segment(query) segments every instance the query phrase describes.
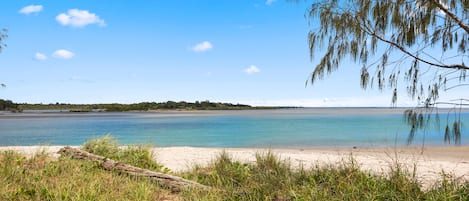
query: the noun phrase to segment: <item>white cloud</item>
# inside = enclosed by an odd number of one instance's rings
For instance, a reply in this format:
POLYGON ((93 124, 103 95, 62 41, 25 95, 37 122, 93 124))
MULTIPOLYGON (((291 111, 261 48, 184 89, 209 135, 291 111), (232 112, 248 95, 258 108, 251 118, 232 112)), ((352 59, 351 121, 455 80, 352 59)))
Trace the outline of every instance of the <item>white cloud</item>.
POLYGON ((72 75, 74 76, 71 76, 69 80, 75 82, 89 83, 93 83, 94 81, 84 77, 76 75, 72 75))
POLYGON ((83 27, 90 24, 97 24, 100 26, 104 26, 106 25, 104 20, 100 19, 100 17, 93 13, 88 12, 90 11, 84 10, 75 9, 71 9, 66 13, 62 13, 56 16, 56 18, 57 22, 64 26, 81 27, 83 27))
POLYGON ((265 4, 268 5, 274 4, 273 3, 277 0, 266 0, 265 4))
POLYGON ((249 75, 256 73, 259 73, 260 71, 260 70, 257 66, 253 65, 250 66, 243 71, 249 75))
POLYGON ((203 42, 198 44, 191 48, 193 50, 191 51, 198 52, 202 52, 207 51, 213 48, 213 46, 209 41, 205 41, 203 42))
POLYGON ((37 52, 37 54, 36 52, 34 57, 37 61, 38 60, 42 61, 47 59, 47 56, 42 53, 37 52))
POLYGON ((64 49, 61 49, 56 51, 51 55, 56 58, 66 59, 70 59, 76 55, 72 52, 64 49))
POLYGON ((24 7, 18 12, 22 14, 24 14, 28 15, 26 14, 36 13, 42 11, 43 7, 42 5, 31 5, 24 7))

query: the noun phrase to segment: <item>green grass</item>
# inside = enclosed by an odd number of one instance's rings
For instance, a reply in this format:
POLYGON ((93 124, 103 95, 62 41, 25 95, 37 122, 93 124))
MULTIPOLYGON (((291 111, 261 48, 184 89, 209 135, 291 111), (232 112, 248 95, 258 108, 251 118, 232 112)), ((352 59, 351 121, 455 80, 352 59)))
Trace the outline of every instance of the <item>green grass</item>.
MULTIPOLYGON (((78 160, 65 156, 56 159, 41 151, 28 158, 12 151, 0 152, 0 200, 209 200, 368 200, 469 200, 469 183, 459 183, 450 175, 442 173, 442 181, 425 190, 422 189, 412 173, 398 164, 393 165, 387 175, 374 175, 360 170, 352 157, 339 164, 309 168, 292 169, 289 161, 280 159, 270 152, 257 154, 255 163, 250 164, 234 161, 227 152, 220 153, 218 157, 207 166, 195 166, 192 170, 178 175, 204 184, 213 187, 211 190, 191 189, 173 195, 169 190, 161 188, 155 183, 146 179, 141 179, 103 170, 97 163, 78 160)), ((90 140, 82 146, 84 150, 136 166, 164 172, 166 168, 155 162, 148 146, 135 146, 119 147, 118 142, 107 136, 102 138, 90 140)))
POLYGON ((167 173, 169 170, 156 162, 150 150, 150 146, 140 145, 132 145, 124 147, 120 147, 118 141, 109 135, 99 138, 92 139, 86 142, 82 147, 82 149, 91 153, 102 156, 121 162, 142 168, 148 169, 154 171, 167 173))
POLYGON ((107 200, 155 200, 172 197, 167 191, 159 188, 153 183, 149 181, 135 179, 128 176, 115 174, 99 168, 96 163, 71 159, 68 157, 62 157, 57 160, 53 160, 50 156, 40 153, 29 159, 14 152, 8 151, 0 153, 0 200, 107 200))
POLYGON ((223 152, 207 167, 195 167, 192 172, 186 173, 186 177, 196 180, 204 184, 215 187, 214 192, 185 192, 184 195, 187 200, 469 200, 469 182, 461 184, 447 175, 442 175, 443 181, 432 188, 424 191, 420 186, 414 176, 397 164, 391 168, 391 172, 387 176, 373 175, 360 170, 352 158, 340 164, 332 166, 316 167, 309 169, 300 168, 299 170, 292 170, 288 161, 281 160, 270 152, 256 155, 256 164, 245 164, 233 161, 227 153, 223 152))

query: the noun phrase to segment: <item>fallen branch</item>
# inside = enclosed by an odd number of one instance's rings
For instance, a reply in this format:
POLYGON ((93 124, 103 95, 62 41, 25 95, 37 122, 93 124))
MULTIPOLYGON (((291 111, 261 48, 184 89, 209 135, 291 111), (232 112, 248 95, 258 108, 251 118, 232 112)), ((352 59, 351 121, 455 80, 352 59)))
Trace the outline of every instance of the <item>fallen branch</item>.
POLYGON ((201 184, 193 181, 187 180, 183 178, 175 176, 152 171, 145 169, 140 168, 123 163, 118 162, 108 158, 90 153, 79 149, 68 146, 62 148, 57 152, 60 154, 66 154, 72 156, 73 158, 99 162, 101 167, 109 171, 115 171, 137 177, 144 177, 153 180, 157 181, 161 186, 166 187, 170 189, 174 192, 178 192, 185 188, 194 188, 210 189, 210 187, 201 184))

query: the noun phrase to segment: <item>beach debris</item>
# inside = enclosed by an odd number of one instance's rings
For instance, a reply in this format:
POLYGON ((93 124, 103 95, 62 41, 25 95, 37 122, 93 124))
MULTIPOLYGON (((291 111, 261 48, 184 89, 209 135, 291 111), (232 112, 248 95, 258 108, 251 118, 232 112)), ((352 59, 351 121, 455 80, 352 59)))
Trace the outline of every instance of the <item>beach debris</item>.
POLYGON ((167 174, 156 172, 150 170, 137 167, 123 163, 101 156, 97 155, 75 148, 69 146, 65 146, 58 151, 58 154, 65 155, 69 155, 76 159, 80 159, 98 162, 102 168, 108 171, 116 171, 119 173, 123 173, 131 176, 147 178, 155 181, 163 187, 168 188, 173 192, 179 192, 184 189, 193 188, 210 189, 211 187, 198 183, 194 181, 184 179, 184 178, 167 174))

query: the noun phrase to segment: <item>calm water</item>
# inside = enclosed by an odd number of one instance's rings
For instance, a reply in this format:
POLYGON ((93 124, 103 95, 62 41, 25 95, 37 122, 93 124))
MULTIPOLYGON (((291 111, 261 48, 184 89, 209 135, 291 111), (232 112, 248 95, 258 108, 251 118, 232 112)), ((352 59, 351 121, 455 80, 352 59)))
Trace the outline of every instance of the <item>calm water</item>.
MULTIPOLYGON (((405 145, 409 129, 403 122, 402 111, 396 111, 361 109, 293 109, 288 110, 236 111, 192 112, 166 113, 101 113, 71 114, 67 113, 57 114, 28 114, 0 115, 0 146, 13 145, 80 145, 88 139, 106 134, 111 134, 124 144, 146 143, 161 146, 189 146, 212 147, 349 147, 353 146, 366 147, 405 145)), ((417 133, 414 143, 421 144, 424 138, 426 145, 443 145, 443 126, 440 131, 434 127, 429 127, 425 133, 417 133)), ((467 127, 463 126, 462 144, 469 145, 469 131, 467 127)), ((462 123, 469 122, 469 112, 461 113, 462 123)), ((446 122, 446 114, 441 114, 441 121, 446 122)))

